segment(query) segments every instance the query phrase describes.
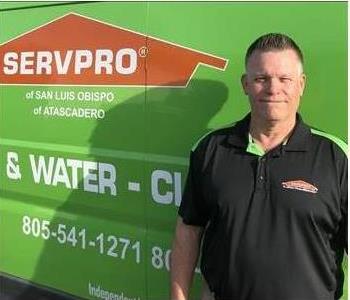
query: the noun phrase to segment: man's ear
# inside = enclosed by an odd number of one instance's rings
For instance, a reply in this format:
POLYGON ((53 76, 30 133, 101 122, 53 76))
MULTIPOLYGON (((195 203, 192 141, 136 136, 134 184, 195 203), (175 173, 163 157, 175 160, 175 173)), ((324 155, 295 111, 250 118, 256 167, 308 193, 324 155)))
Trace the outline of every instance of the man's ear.
POLYGON ((306 85, 306 76, 303 72, 300 77, 300 96, 302 96, 306 85))
POLYGON ((241 84, 245 94, 247 95, 248 94, 247 91, 247 87, 248 89, 247 84, 248 86, 247 81, 247 75, 245 74, 244 73, 241 77, 241 84))

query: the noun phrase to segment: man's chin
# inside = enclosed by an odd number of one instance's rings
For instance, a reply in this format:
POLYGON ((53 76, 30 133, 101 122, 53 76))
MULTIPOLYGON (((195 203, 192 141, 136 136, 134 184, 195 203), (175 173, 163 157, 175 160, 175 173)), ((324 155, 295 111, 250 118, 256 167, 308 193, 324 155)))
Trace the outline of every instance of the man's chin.
POLYGON ((280 124, 287 122, 288 122, 291 117, 292 116, 280 114, 264 114, 259 116, 261 121, 266 122, 264 123, 275 124, 281 123, 280 124))
POLYGON ((287 112, 283 110, 277 109, 257 109, 253 111, 252 112, 252 118, 257 118, 255 119, 259 122, 275 124, 276 123, 281 123, 288 122, 289 119, 293 117, 291 112, 287 112))
POLYGON ((265 114, 260 115, 260 118, 265 121, 267 122, 271 122, 275 123, 276 122, 280 122, 284 119, 283 116, 282 116, 278 114, 265 113, 265 114))

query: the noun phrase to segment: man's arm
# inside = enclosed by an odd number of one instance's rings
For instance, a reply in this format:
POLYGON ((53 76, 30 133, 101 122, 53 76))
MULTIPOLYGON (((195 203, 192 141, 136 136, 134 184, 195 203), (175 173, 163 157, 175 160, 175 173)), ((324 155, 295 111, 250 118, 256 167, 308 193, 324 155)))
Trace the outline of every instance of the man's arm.
POLYGON ((194 270, 198 259, 200 243, 203 230, 203 227, 187 225, 183 223, 182 218, 178 216, 174 240, 173 242, 171 258, 171 268, 170 272, 171 278, 171 300, 184 300, 188 299, 188 294, 191 284, 194 270))

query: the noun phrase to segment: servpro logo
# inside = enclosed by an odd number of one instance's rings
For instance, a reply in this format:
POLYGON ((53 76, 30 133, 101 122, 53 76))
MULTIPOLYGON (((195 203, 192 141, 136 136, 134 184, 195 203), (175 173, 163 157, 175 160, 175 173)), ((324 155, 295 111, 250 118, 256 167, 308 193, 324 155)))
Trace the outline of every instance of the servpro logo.
POLYGON ((289 189, 302 191, 312 193, 316 193, 318 192, 318 188, 315 186, 309 183, 302 180, 294 180, 290 181, 282 182, 282 187, 286 189, 289 189))
POLYGON ((93 69, 95 75, 106 74, 122 74, 126 75, 135 73, 137 66, 137 54, 135 50, 130 48, 125 48, 114 52, 108 49, 98 49, 94 51, 86 50, 68 50, 64 53, 61 51, 47 51, 15 52, 7 52, 4 56, 4 66, 3 70, 5 75, 11 75, 22 74, 31 75, 52 74, 63 75, 68 74, 69 67, 73 65, 70 71, 76 74, 82 74, 84 70, 93 69), (123 61, 128 59, 127 66, 123 65, 123 61))
POLYGON ((228 60, 178 45, 139 33, 76 14, 71 13, 0 45, 0 84, 7 84, 89 85, 152 86, 186 87, 194 73, 199 65, 204 65, 221 70, 225 70, 228 60))

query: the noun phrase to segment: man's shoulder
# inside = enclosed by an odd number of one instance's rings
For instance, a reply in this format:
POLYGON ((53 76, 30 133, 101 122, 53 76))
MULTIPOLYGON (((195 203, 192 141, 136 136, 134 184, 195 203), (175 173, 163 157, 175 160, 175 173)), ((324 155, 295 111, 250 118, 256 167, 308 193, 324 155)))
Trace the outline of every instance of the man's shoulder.
POLYGON ((310 129, 312 137, 317 140, 324 143, 332 145, 336 151, 341 152, 341 153, 346 155, 347 156, 348 151, 347 147, 348 149, 347 143, 338 137, 334 135, 321 130, 310 126, 310 129))
POLYGON ((226 140, 230 135, 234 134, 234 129, 237 123, 238 122, 234 122, 234 123, 229 124, 209 131, 202 135, 195 143, 192 147, 192 152, 198 149, 199 148, 208 147, 210 143, 211 144, 217 144, 226 140))

